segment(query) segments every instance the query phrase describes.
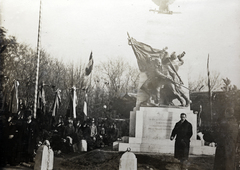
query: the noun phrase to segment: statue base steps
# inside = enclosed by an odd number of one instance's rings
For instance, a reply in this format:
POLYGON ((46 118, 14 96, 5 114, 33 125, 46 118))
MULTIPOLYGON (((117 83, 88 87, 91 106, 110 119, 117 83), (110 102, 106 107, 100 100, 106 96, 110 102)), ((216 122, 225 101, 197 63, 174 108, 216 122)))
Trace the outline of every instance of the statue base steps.
MULTIPOLYGON (((143 143, 125 143, 121 141, 115 141, 113 144, 113 150, 121 151, 125 151, 129 148, 131 148, 131 151, 134 152, 147 152, 154 153, 173 154, 174 152, 174 145, 175 141, 170 141, 169 139, 167 140, 163 140, 159 141, 159 144, 143 143)), ((192 140, 190 144, 190 154, 197 155, 214 155, 215 153, 216 147, 204 146, 201 145, 202 142, 199 140, 192 140)))
POLYGON ((140 110, 135 110, 130 113, 130 123, 129 132, 130 138, 124 137, 123 136, 122 141, 117 141, 113 143, 113 149, 120 151, 126 151, 128 147, 133 152, 145 152, 168 153, 174 153, 174 146, 175 140, 170 141, 171 132, 174 127, 176 122, 180 120, 180 113, 186 113, 188 121, 192 124, 193 128, 193 135, 191 139, 190 148, 190 154, 198 154, 196 155, 203 154, 210 155, 215 153, 215 148, 211 147, 202 146, 202 140, 196 140, 197 136, 197 115, 193 114, 189 108, 183 107, 140 107, 140 110))

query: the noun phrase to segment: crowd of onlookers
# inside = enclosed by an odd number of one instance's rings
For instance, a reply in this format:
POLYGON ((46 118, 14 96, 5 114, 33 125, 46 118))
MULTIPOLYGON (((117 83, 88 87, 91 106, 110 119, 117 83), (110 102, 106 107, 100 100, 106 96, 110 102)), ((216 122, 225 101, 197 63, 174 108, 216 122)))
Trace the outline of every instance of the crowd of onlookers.
POLYGON ((37 122, 33 119, 31 110, 25 109, 27 110, 22 110, 17 113, 14 114, 6 112, 1 112, 0 119, 0 167, 6 165, 7 163, 11 165, 16 165, 20 163, 21 162, 28 162, 33 161, 33 158, 36 147, 37 140, 39 140, 39 128, 37 122))
POLYGON ((66 122, 65 123, 63 117, 59 116, 58 123, 54 126, 54 130, 52 135, 52 139, 50 139, 53 150, 58 151, 57 153, 66 152, 64 153, 73 152, 77 152, 81 151, 82 145, 82 140, 85 140, 87 143, 87 148, 84 148, 88 150, 88 151, 97 148, 105 147, 107 145, 109 146, 121 136, 120 131, 117 127, 115 123, 111 123, 104 121, 97 121, 93 118, 89 118, 81 123, 82 122, 78 119, 74 120, 72 118, 68 117, 66 122))
POLYGON ((82 140, 87 144, 85 150, 89 151, 90 150, 107 146, 111 146, 114 141, 121 137, 124 133, 119 123, 109 119, 102 119, 85 117, 85 120, 81 120, 77 118, 74 119, 70 117, 62 116, 52 117, 50 113, 44 113, 40 110, 37 110, 36 118, 34 118, 32 109, 26 108, 20 105, 20 110, 16 113, 10 113, 7 111, 1 111, 0 118, 0 167, 7 165, 5 164, 17 165, 23 162, 32 162, 39 146, 46 140, 50 141, 51 146, 55 154, 74 152, 78 152, 82 151, 82 140))

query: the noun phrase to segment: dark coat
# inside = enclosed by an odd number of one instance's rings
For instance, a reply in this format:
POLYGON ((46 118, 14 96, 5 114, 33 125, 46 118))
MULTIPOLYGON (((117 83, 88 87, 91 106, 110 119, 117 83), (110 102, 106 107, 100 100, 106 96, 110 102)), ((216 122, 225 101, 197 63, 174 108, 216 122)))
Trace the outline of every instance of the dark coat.
POLYGON ((180 121, 176 123, 171 135, 171 137, 175 137, 176 136, 175 146, 174 153, 174 157, 180 160, 186 160, 188 159, 190 143, 190 139, 193 133, 192 130, 192 124, 186 120, 182 123, 180 121))
POLYGON ((235 118, 231 117, 226 119, 220 123, 219 131, 217 133, 217 146, 215 155, 214 166, 214 170, 234 170, 236 146, 237 144, 238 130, 238 126, 237 122, 235 118))
POLYGON ((32 120, 31 123, 27 123, 27 122, 23 125, 25 126, 24 131, 24 138, 25 150, 29 155, 33 155, 34 154, 34 150, 36 146, 38 140, 39 130, 38 123, 37 125, 36 121, 32 120))
POLYGON ((77 142, 80 142, 82 140, 83 136, 82 127, 80 123, 79 125, 77 125, 75 129, 76 129, 77 138, 77 142))

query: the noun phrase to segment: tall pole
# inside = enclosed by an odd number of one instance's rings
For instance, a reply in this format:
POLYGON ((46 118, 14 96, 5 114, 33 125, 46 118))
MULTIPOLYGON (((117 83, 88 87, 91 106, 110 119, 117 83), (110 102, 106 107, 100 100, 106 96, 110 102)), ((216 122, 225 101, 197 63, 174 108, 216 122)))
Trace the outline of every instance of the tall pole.
POLYGON ((207 70, 208 82, 208 86, 209 92, 208 90, 209 96, 209 106, 211 118, 211 122, 212 120, 212 100, 211 85, 210 78, 209 63, 209 53, 208 55, 207 66, 207 70))
POLYGON ((72 63, 72 88, 74 85, 74 63, 72 63))
POLYGON ((34 117, 36 120, 37 105, 37 101, 38 85, 39 69, 40 52, 40 40, 41 24, 41 0, 40 1, 39 16, 38 34, 37 45, 37 61, 36 76, 35 89, 35 93, 34 108, 34 117))
MULTIPOLYGON (((88 97, 87 97, 87 101, 85 102, 88 102, 87 105, 88 114, 90 115, 92 115, 88 113, 92 113, 92 110, 89 109, 92 107, 89 107, 91 103, 90 104, 90 100, 88 100, 88 97)), ((86 89, 90 89, 91 90, 87 90, 90 91, 92 92, 91 84, 93 71, 91 71, 89 87, 86 89)), ((87 96, 88 96, 87 92, 86 90, 85 92, 85 96, 87 96)))

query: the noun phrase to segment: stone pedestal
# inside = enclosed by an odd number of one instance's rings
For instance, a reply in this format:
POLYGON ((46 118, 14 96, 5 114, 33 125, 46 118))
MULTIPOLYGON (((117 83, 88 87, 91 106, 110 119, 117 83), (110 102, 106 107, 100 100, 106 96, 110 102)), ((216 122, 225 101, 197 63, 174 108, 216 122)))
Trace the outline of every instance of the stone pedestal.
POLYGON ((197 117, 191 112, 189 108, 163 107, 140 107, 140 110, 137 111, 135 110, 130 113, 130 135, 128 143, 119 143, 118 148, 119 151, 126 151, 129 146, 133 152, 149 152, 170 153, 174 153, 174 141, 170 141, 171 132, 174 127, 176 122, 180 121, 180 113, 187 113, 187 120, 192 124, 193 128, 193 135, 191 139, 191 145, 190 152, 194 153, 198 152, 195 148, 202 145, 200 140, 196 140, 197 134, 197 117))

